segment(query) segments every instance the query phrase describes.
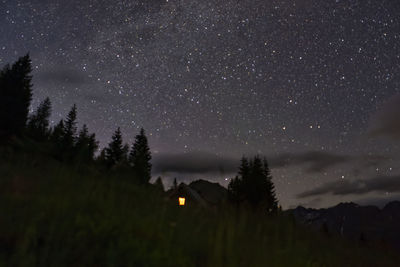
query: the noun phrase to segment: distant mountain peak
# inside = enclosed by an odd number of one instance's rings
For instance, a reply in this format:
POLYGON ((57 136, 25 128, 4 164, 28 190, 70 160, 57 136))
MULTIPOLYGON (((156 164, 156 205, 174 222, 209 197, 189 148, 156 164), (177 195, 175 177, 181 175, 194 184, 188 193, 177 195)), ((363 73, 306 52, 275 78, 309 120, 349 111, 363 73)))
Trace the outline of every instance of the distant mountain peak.
POLYGON ((334 208, 358 208, 361 206, 353 202, 342 202, 333 207, 334 208))
POLYGON ((319 230, 323 224, 327 225, 329 232, 336 233, 352 239, 358 239, 361 235, 368 240, 374 240, 378 242, 384 241, 391 244, 395 247, 400 248, 400 201, 389 202, 382 210, 375 206, 361 206, 353 202, 341 203, 333 207, 324 209, 308 209, 300 206, 295 209, 286 211, 295 217, 297 221, 308 225, 319 230))

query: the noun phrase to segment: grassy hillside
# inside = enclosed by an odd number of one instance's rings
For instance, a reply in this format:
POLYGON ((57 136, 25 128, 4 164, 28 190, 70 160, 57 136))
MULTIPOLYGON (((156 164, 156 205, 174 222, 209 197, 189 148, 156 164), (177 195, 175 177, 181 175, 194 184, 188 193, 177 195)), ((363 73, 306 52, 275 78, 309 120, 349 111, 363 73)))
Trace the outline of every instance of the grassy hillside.
POLYGON ((178 207, 175 202, 167 201, 164 194, 151 186, 144 187, 135 185, 124 172, 108 173, 89 166, 83 168, 62 164, 45 156, 40 156, 36 153, 18 153, 2 149, 0 156, 0 266, 265 266, 394 266, 400 262, 393 252, 377 248, 368 247, 316 233, 297 225, 289 218, 281 216, 270 218, 242 211, 237 212, 227 207, 217 211, 178 207))

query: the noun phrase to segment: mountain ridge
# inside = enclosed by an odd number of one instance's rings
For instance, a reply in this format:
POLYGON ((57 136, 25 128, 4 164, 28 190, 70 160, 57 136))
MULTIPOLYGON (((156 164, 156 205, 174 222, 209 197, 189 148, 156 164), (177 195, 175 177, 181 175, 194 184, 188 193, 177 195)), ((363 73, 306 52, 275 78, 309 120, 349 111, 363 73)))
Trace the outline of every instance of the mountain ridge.
POLYGON ((329 233, 336 234, 355 240, 381 242, 400 249, 400 201, 393 201, 388 203, 381 209, 375 206, 370 205, 366 206, 362 206, 352 202, 340 203, 333 207, 320 209, 306 208, 299 205, 297 208, 284 211, 288 214, 292 214, 297 222, 304 224, 309 225, 313 228, 320 229, 329 233))

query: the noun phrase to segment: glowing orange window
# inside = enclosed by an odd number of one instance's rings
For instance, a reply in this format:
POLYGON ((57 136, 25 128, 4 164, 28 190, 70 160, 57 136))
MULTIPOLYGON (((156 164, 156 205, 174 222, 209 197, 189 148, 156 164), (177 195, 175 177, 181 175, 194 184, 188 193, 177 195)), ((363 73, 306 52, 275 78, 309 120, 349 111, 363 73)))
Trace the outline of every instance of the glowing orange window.
POLYGON ((179 197, 179 204, 180 206, 184 206, 185 204, 185 198, 183 197, 179 197))

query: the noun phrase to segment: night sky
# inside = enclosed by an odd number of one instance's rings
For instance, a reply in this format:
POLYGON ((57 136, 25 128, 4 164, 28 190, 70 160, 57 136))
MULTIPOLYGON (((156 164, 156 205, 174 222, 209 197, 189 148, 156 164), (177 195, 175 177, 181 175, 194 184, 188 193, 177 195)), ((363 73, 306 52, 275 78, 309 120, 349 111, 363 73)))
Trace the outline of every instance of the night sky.
POLYGON ((14 62, 18 57, 30 52, 34 68, 34 90, 33 109, 48 95, 53 103, 53 123, 65 117, 73 103, 77 103, 79 123, 86 123, 91 131, 95 132, 102 146, 106 145, 117 127, 121 126, 125 141, 131 143, 141 126, 147 131, 153 156, 153 176, 161 175, 168 186, 175 175, 181 181, 205 178, 226 185, 235 172, 241 156, 259 154, 267 156, 271 166, 279 202, 286 208, 302 204, 311 207, 325 207, 344 201, 355 201, 362 204, 379 203, 400 197, 400 1, 334 0, 324 1, 208 0, 0 0, 0 66, 14 62))

